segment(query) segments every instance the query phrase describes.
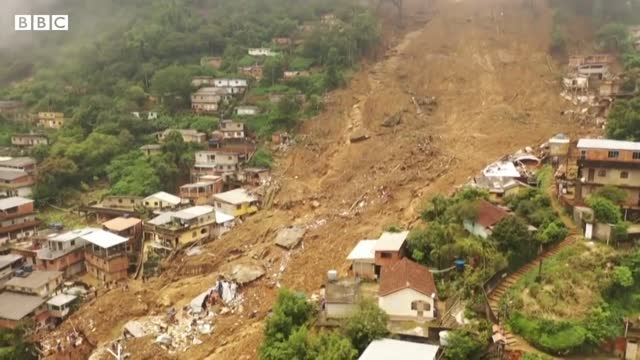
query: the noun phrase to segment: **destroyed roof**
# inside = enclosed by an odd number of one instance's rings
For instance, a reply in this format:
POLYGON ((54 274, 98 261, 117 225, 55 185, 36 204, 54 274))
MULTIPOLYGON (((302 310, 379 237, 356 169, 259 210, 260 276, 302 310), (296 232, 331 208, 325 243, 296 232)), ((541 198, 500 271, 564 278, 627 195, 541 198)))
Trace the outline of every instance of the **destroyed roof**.
POLYGON ((140 219, 133 217, 126 218, 124 217, 118 217, 113 219, 112 219, 102 223, 103 226, 110 230, 118 232, 122 231, 137 225, 142 222, 140 219))
POLYGON ((383 267, 380 279, 379 296, 385 296, 404 289, 409 288, 421 293, 427 296, 431 296, 437 292, 433 276, 429 270, 425 267, 412 261, 407 258, 402 259, 390 267, 383 267))
POLYGON ((36 163, 35 159, 28 157, 16 157, 18 158, 14 158, 0 162, 0 167, 22 167, 36 164, 36 163))
POLYGON ((174 213, 173 217, 185 220, 190 220, 204 215, 210 213, 214 211, 214 207, 207 205, 203 205, 197 206, 190 207, 174 213))
POLYGON ((23 170, 18 169, 6 168, 0 168, 0 180, 11 181, 28 175, 28 173, 23 170))
POLYGON ((60 294, 53 297, 49 300, 47 302, 48 305, 57 306, 59 307, 70 303, 76 299, 77 297, 73 295, 64 294, 60 294))
POLYGON ((5 283, 6 286, 13 286, 22 288, 35 289, 42 287, 46 284, 51 280, 62 276, 62 272, 58 271, 34 271, 25 277, 21 277, 15 276, 5 283))
POLYGON ((560 134, 557 134, 551 138, 549 140, 550 143, 560 143, 565 144, 570 142, 570 139, 566 134, 562 133, 558 133, 560 134))
POLYGON ((227 214, 223 212, 217 210, 215 211, 216 223, 221 224, 231 221, 235 219, 235 216, 227 214))
POLYGON ((379 339, 372 341, 359 358, 359 360, 387 360, 391 359, 414 360, 435 360, 440 346, 392 339, 379 339))
POLYGON ((369 260, 373 261, 375 258, 375 249, 377 240, 362 240, 358 242, 358 243, 348 255, 347 260, 369 260))
POLYGON ((46 301, 38 296, 21 294, 8 291, 4 292, 0 293, 0 318, 17 321, 22 319, 35 310, 46 301))
POLYGON ((252 195, 248 193, 246 189, 240 188, 239 188, 225 192, 216 194, 213 197, 217 200, 235 205, 244 203, 253 202, 257 201, 258 199, 252 195))
POLYGON ((375 251, 399 251, 403 245, 410 231, 404 231, 402 232, 383 232, 383 233, 376 243, 375 251))
POLYGON ((154 199, 154 198, 173 205, 177 205, 181 203, 181 198, 172 194, 170 194, 166 192, 161 191, 151 195, 145 198, 144 200, 154 199))
POLYGON ((619 150, 640 151, 640 142, 624 141, 605 139, 580 139, 578 142, 577 147, 583 149, 598 149, 615 150, 619 150))
POLYGON ((8 254, 6 255, 1 255, 0 258, 0 269, 1 269, 14 263, 24 258, 20 255, 14 254, 8 254))
POLYGON ((120 236, 104 230, 99 229, 84 235, 83 234, 82 238, 87 241, 93 244, 102 248, 108 248, 127 242, 127 238, 120 236))
POLYGON ((183 188, 187 189, 191 188, 195 188, 205 186, 213 185, 215 183, 211 181, 198 181, 198 182, 187 184, 180 186, 181 190, 183 188))
POLYGON ((358 303, 358 298, 359 280, 352 278, 345 278, 334 281, 329 281, 326 283, 325 296, 326 303, 351 304, 358 303))
POLYGON ((520 177, 521 175, 514 165, 511 161, 497 161, 487 166, 483 171, 483 175, 489 177, 520 177))
POLYGON ((11 198, 0 199, 0 210, 5 210, 23 205, 30 203, 33 203, 33 200, 21 197, 9 197, 11 198))
POLYGON ((509 215, 507 211, 485 200, 480 200, 478 203, 477 214, 475 222, 481 225, 486 228, 493 226, 509 215))
POLYGON ((163 225, 170 222, 175 213, 173 212, 164 212, 152 219, 147 221, 148 224, 155 225, 163 225))

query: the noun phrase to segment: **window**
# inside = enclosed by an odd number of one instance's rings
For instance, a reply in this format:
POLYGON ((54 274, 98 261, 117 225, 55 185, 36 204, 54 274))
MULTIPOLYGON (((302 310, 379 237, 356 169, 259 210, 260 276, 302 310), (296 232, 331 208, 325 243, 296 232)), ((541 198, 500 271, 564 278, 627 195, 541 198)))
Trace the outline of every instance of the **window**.
POLYGON ((71 240, 70 242, 70 246, 75 246, 75 240, 71 240))
POLYGON ((620 178, 623 179, 628 179, 629 175, 630 174, 626 171, 622 171, 621 173, 620 171, 620 178))
POLYGON ((387 259, 392 258, 392 254, 389 252, 382 252, 381 254, 381 258, 385 258, 387 259))
POLYGON ((236 205, 236 209, 240 210, 241 209, 241 205, 236 205))
POLYGON ((587 154, 586 150, 581 150, 580 153, 580 158, 581 160, 585 160, 586 158, 586 152, 587 154))
POLYGON ((207 229, 206 228, 202 228, 204 229, 201 229, 201 234, 206 234, 207 233, 207 229))
POLYGON ((608 154, 608 158, 613 159, 617 159, 619 156, 619 151, 609 151, 608 154))
POLYGON ((633 152, 632 157, 633 160, 640 160, 640 151, 636 151, 638 152, 633 152))
POLYGON ((601 177, 606 177, 606 170, 602 169, 601 169, 599 170, 598 171, 598 176, 601 177))

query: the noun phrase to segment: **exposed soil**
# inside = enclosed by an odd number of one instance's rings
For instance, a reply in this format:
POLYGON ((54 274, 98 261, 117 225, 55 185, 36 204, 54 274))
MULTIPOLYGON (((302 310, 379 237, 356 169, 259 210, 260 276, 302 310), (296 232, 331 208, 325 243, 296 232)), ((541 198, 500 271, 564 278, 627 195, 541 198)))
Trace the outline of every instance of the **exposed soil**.
MULTIPOLYGON (((264 262, 268 274, 242 290, 245 297, 242 314, 220 316, 212 335, 201 338, 205 342, 182 353, 170 355, 149 340, 141 339, 127 344, 127 351, 135 354, 135 358, 224 359, 255 359, 261 341, 262 323, 274 300, 278 284, 306 292, 318 290, 330 268, 345 273, 348 265, 344 258, 359 239, 377 237, 388 225, 411 226, 426 198, 441 192, 448 193, 490 162, 526 146, 535 146, 558 132, 574 134, 583 130, 559 113, 571 107, 559 97, 560 88, 552 60, 547 54, 552 15, 544 0, 535 1, 532 9, 529 0, 439 0, 428 12, 431 21, 412 27, 402 38, 394 39, 387 30, 388 41, 397 45, 387 50, 380 63, 363 65, 355 74, 347 87, 329 94, 325 112, 304 125, 297 145, 280 155, 274 174, 281 187, 272 208, 263 210, 205 248, 201 255, 174 259, 168 270, 158 279, 146 284, 135 284, 129 292, 115 290, 71 316, 74 325, 82 329, 94 343, 103 343, 117 336, 127 320, 154 312, 160 313, 170 305, 182 306, 213 283, 217 273, 193 276, 187 270, 203 264, 214 270, 225 264, 251 258, 264 262), (289 252, 272 245, 278 229, 293 224, 309 226, 301 246, 289 252), (385 119, 399 113, 403 116, 397 125, 383 126, 385 119), (350 143, 351 135, 365 133, 368 140, 350 143), (436 96, 438 106, 429 108, 427 97, 436 96), (95 325, 94 332, 87 328, 90 319, 95 325)), ((405 1, 410 13, 429 10, 426 1, 405 1)), ((65 322, 60 331, 69 331, 71 322, 65 322)))

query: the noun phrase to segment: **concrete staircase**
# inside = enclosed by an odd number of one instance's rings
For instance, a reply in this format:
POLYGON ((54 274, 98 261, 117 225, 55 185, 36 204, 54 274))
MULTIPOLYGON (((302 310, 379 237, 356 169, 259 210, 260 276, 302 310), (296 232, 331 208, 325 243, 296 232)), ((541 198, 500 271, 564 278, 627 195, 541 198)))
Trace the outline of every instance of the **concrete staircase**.
MULTIPOLYGON (((555 255, 566 247, 574 243, 578 237, 574 233, 570 233, 564 240, 559 243, 506 277, 501 282, 501 283, 488 294, 489 305, 493 313, 497 316, 500 314, 500 302, 507 292, 526 274, 530 271, 535 270, 539 265, 540 261, 555 255)), ((512 351, 539 352, 520 337, 503 328, 503 323, 499 321, 500 326, 506 342, 505 350, 512 351)))

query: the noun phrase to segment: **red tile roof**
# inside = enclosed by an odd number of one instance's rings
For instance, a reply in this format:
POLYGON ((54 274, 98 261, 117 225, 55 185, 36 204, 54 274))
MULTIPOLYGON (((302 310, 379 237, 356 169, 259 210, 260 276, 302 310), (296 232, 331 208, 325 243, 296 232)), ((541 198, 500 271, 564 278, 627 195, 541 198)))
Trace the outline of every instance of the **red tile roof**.
POLYGON ((507 211, 501 208, 496 206, 485 200, 480 200, 478 204, 478 210, 476 218, 476 222, 486 228, 493 226, 509 215, 507 211))
POLYGON ((427 268, 412 261, 406 258, 404 258, 390 267, 383 267, 380 280, 379 293, 380 296, 385 296, 404 289, 409 288, 429 296, 437 292, 435 283, 432 274, 427 268))

